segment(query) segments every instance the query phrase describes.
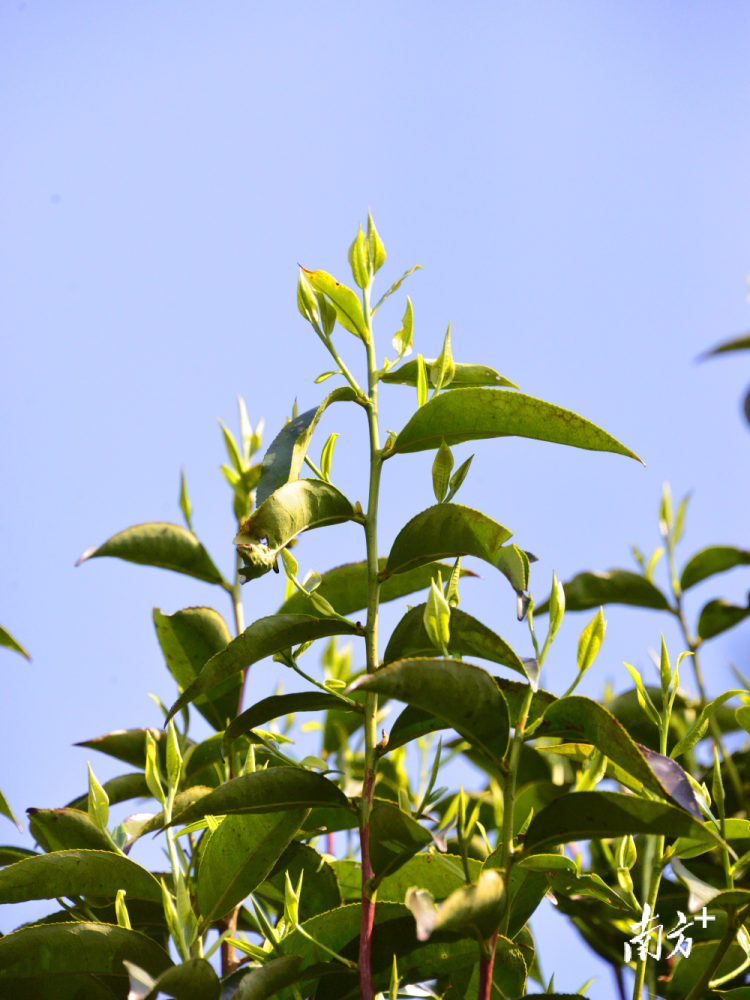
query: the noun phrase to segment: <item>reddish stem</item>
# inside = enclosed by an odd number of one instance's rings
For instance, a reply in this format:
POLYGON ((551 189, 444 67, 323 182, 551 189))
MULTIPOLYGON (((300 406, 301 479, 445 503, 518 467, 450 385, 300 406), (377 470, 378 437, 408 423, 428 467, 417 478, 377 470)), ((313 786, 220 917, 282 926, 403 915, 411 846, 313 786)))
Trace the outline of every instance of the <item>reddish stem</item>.
POLYGON ((492 984, 492 977, 495 957, 498 932, 496 931, 491 940, 491 946, 490 957, 487 959, 482 959, 480 963, 480 978, 478 1000, 490 1000, 492 984))
POLYGON ((369 895, 369 882, 374 875, 370 859, 369 844, 369 811, 371 807, 374 783, 374 774, 368 774, 365 779, 362 795, 364 802, 370 803, 366 813, 368 817, 361 825, 360 834, 362 878, 361 928, 358 968, 361 1000, 375 1000, 372 980, 372 943, 375 909, 375 904, 369 895))
POLYGON ((335 834, 330 831, 327 835, 327 853, 330 855, 335 855, 335 834))

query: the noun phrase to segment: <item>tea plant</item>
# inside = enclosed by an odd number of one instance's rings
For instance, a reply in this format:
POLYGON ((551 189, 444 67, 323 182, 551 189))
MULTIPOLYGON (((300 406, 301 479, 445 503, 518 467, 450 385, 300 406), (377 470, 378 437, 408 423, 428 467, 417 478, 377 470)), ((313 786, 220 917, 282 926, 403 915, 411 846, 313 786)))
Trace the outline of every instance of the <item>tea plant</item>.
MULTIPOLYGON (((552 582, 551 598, 536 612, 528 581, 534 556, 512 542, 509 528, 454 499, 470 471, 471 458, 454 471, 453 446, 464 441, 513 435, 638 458, 606 432, 570 411, 529 396, 491 367, 453 361, 450 324, 437 359, 413 358, 413 310, 410 298, 392 344, 397 356, 377 367, 374 323, 379 307, 415 269, 408 271, 372 306, 374 281, 386 252, 370 217, 348 252, 356 292, 322 270, 299 271, 298 309, 334 362, 316 381, 343 379, 316 407, 289 419, 258 463, 261 440, 240 400, 240 439, 223 426, 237 528, 235 576, 227 581, 193 531, 191 507, 183 476, 179 501, 186 524, 137 525, 86 551, 80 561, 109 556, 187 574, 224 590, 231 599, 235 638, 217 610, 199 607, 153 616, 157 637, 179 694, 160 729, 118 730, 80 744, 124 761, 134 769, 101 785, 89 765, 88 792, 61 809, 30 809, 30 827, 42 852, 0 847, 0 903, 56 899, 59 910, 0 939, 0 985, 4 997, 152 1000, 160 992, 182 1000, 392 998, 414 983, 444 1000, 524 996, 529 977, 553 996, 554 983, 543 981, 528 921, 547 894, 613 967, 622 993, 625 960, 635 970, 635 995, 668 975, 665 996, 694 1000, 741 963, 750 891, 743 886, 750 827, 744 818, 744 759, 732 765, 720 739, 737 721, 721 701, 690 703, 678 688, 678 669, 662 646, 658 694, 633 673, 637 689, 603 705, 574 691, 597 657, 607 627, 600 608, 579 636, 576 682, 559 698, 537 684, 567 609, 600 607, 614 592, 552 582), (367 510, 349 500, 333 483, 334 433, 324 442, 317 464, 308 452, 319 419, 333 403, 348 404, 366 423, 370 451, 367 510), (502 573, 529 635, 527 657, 458 606, 466 555, 478 558, 502 573), (673 917, 705 899, 719 912, 710 938, 676 963, 625 953, 635 927, 659 908, 673 917), (384 556, 377 541, 381 475, 404 477, 410 453, 435 451, 432 475, 436 504, 410 518, 384 556), (356 560, 322 572, 300 572, 294 548, 304 532, 349 521, 363 526, 364 545, 356 560), (244 625, 241 582, 257 587, 271 570, 286 575, 287 595, 277 614, 244 625), (305 679, 308 690, 263 698, 241 712, 243 695, 253 702, 253 673, 269 660, 305 679), (379 384, 416 389, 416 409, 403 428, 380 439, 379 384), (478 790, 438 788, 441 767, 460 754, 487 776, 478 790), (319 718, 319 754, 298 759, 291 744, 297 715, 323 712, 319 718), (427 599, 407 610, 384 645, 378 635, 379 605, 427 590, 427 599), (162 835, 170 870, 152 873, 129 856, 141 837, 162 835), (149 796, 161 807, 109 828, 109 805, 149 796), (711 776, 692 752, 710 729, 720 756, 711 776), (347 345, 364 351, 368 381, 360 387, 344 357, 347 345), (191 706, 215 729, 214 735, 197 743, 189 736, 191 706), (313 642, 324 639, 322 681, 306 665, 313 642), (381 724, 395 701, 405 704, 387 733, 381 724), (518 679, 492 673, 463 657, 513 671, 518 679), (420 779, 412 782, 406 758, 416 750, 420 779), (659 881, 666 864, 686 884, 659 881), (550 613, 546 636, 536 636, 540 612, 550 613), (220 948, 221 975, 208 959, 220 948), (690 873, 679 859, 701 858, 690 873), (586 859, 575 844, 589 842, 586 859)), ((662 518, 670 561, 681 531, 684 503, 675 517, 665 501, 662 518)), ((625 581, 635 595, 654 594, 653 559, 625 581)), ((662 610, 683 618, 677 590, 662 610)), ((689 654, 708 636, 685 632, 689 654)), ((727 620, 723 607, 708 614, 712 622, 727 620)))

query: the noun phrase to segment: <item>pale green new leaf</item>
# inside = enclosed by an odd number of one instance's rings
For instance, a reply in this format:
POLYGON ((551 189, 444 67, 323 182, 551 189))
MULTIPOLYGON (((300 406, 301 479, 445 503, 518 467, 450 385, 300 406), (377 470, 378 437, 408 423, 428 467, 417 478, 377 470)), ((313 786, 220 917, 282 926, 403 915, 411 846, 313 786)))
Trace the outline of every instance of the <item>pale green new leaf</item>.
POLYGON ((2 791, 0 791, 0 815, 3 815, 16 825, 20 832, 24 832, 20 823, 13 813, 2 791))
MULTIPOLYGON (((501 375, 490 366, 454 362, 455 372, 453 381, 442 389, 455 389, 473 386, 490 386, 498 388, 507 388, 518 389, 517 385, 501 375)), ((403 384, 413 387, 417 386, 418 370, 418 363, 415 359, 383 374, 381 380, 390 384, 403 384)), ((423 359, 428 370, 435 364, 436 359, 423 359)))
POLYGON ((422 269, 422 265, 415 265, 415 266, 407 270, 384 294, 377 303, 372 310, 373 316, 382 303, 392 294, 399 289, 404 280, 418 269, 422 269))
POLYGON ((430 593, 423 612, 423 625, 433 647, 447 656, 450 639, 450 631, 451 609, 441 590, 433 580, 431 586, 430 593))
POLYGON ((579 638, 577 657, 577 665, 580 676, 590 668, 597 656, 605 635, 606 627, 602 609, 598 613, 586 627, 579 638))
POLYGON ((407 295, 407 301, 406 310, 402 322, 402 328, 392 337, 392 346, 398 351, 399 357, 407 356, 412 353, 413 331, 413 307, 410 299, 407 295))
POLYGON ((451 349, 451 325, 450 322, 445 336, 443 348, 440 355, 433 365, 430 371, 430 380, 435 388, 435 395, 443 388, 451 383, 455 374, 455 364, 453 360, 451 349))
POLYGON ((451 450, 443 440, 436 454, 432 469, 432 480, 434 493, 438 503, 442 503, 446 496, 448 489, 454 462, 453 456, 451 450))
MULTIPOLYGON (((673 748, 670 754, 671 758, 675 759, 684 753, 692 749, 707 733, 711 716, 727 701, 734 697, 748 693, 741 690, 731 690, 724 693, 705 705, 690 730, 673 748)), ((740 717, 735 713, 741 725, 740 717)), ((738 713, 744 710, 739 708, 738 713)))
POLYGON ((368 333, 359 299, 353 290, 335 280, 333 276, 321 270, 312 271, 302 268, 309 283, 315 290, 324 294, 334 306, 339 323, 347 330, 367 343, 368 339, 368 333))

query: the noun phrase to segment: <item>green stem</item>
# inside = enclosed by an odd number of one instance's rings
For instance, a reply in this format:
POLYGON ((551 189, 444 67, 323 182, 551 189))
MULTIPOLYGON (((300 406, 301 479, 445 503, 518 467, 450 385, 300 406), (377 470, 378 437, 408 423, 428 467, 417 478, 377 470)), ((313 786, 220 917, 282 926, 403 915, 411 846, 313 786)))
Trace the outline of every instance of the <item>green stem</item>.
MULTIPOLYGON (((665 836, 655 837, 655 846, 653 866, 651 870, 651 876, 647 904, 650 908, 650 913, 655 915, 659 887, 664 865, 663 857, 665 836)), ((636 975, 633 993, 633 1000, 641 1000, 646 973, 647 955, 642 959, 637 960, 636 975)))
MULTIPOLYGON (((380 479, 383 459, 379 441, 378 410, 378 380, 372 332, 372 321, 370 305, 370 286, 363 290, 363 313, 368 331, 367 352, 369 400, 367 408, 370 444, 370 480, 365 530, 367 555, 368 599, 365 635, 367 659, 366 668, 368 673, 375 673, 379 663, 378 648, 379 570, 377 539, 377 519, 380 479)), ((370 883, 373 875, 369 850, 369 830, 378 758, 377 747, 377 695, 367 692, 364 705, 364 723, 365 757, 360 822, 360 836, 363 889, 359 965, 359 981, 362 1000, 374 1000, 372 977, 372 942, 375 906, 374 894, 370 883)))
POLYGON ((508 770, 503 792, 503 815, 501 865, 506 888, 506 905, 499 933, 505 935, 508 929, 510 913, 508 902, 508 890, 513 861, 514 804, 517 772, 523 740, 524 730, 533 698, 533 689, 528 686, 516 723, 511 747, 508 770))
POLYGON ((242 566, 242 559, 238 553, 236 559, 235 577, 231 592, 236 631, 237 636, 245 630, 244 611, 241 590, 241 585, 240 570, 242 566))
POLYGON ((301 670, 294 659, 291 666, 301 677, 324 692, 338 698, 354 711, 362 712, 362 705, 337 690, 329 688, 314 679, 301 670))
MULTIPOLYGON (((361 396, 363 395, 362 390, 345 364, 339 356, 330 338, 321 330, 317 324, 313 324, 318 335, 331 355, 339 366, 341 372, 354 390, 361 396)), ((371 328, 371 322, 368 322, 368 328, 371 328)))

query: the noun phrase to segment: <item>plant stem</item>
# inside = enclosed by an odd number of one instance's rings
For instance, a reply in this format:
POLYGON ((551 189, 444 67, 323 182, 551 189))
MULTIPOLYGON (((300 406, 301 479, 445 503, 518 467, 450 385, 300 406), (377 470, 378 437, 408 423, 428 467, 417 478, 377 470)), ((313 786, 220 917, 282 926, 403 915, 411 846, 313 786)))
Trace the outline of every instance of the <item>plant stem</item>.
POLYGON ((480 980, 479 985, 478 1000, 490 1000, 492 988, 492 979, 498 933, 496 931, 491 940, 490 954, 488 958, 482 958, 480 962, 480 980))
MULTIPOLYGON (((660 882, 664 865, 663 857, 665 836, 655 837, 655 850, 647 903, 650 908, 650 914, 655 914, 655 910, 660 882)), ((646 973, 647 953, 644 958, 638 960, 636 968, 636 975, 633 993, 633 1000, 641 1000, 646 973)))
MULTIPOLYGON (((368 581, 368 601, 365 634, 368 673, 374 673, 378 666, 378 640, 379 572, 377 538, 377 517, 382 459, 379 441, 378 412, 378 380, 372 330, 370 303, 370 286, 363 290, 363 312, 368 331, 367 354, 369 402, 367 407, 370 444, 370 480, 367 513, 365 523, 368 581)), ((378 758, 376 724, 378 703, 377 694, 367 693, 364 705, 365 762, 361 801, 360 832, 362 875, 362 907, 359 964, 358 963, 361 1000, 374 1000, 372 977, 372 940, 375 906, 374 894, 370 882, 373 876, 369 850, 369 831, 378 758)))
MULTIPOLYGON (((221 974, 223 978, 234 972, 238 965, 235 948, 230 942, 225 939, 221 943, 220 949, 221 963, 221 974)), ((227 933, 229 937, 235 937, 237 930, 237 922, 240 907, 238 905, 230 914, 219 922, 219 933, 227 933)))
POLYGON ((241 592, 241 585, 240 570, 242 566, 242 561, 241 556, 237 553, 236 560, 235 577, 231 592, 236 631, 236 635, 240 635, 245 630, 244 611, 241 592))
POLYGON ((501 870, 505 881, 506 897, 505 908, 501 924, 501 932, 505 934, 508 928, 510 912, 508 893, 513 856, 514 803, 517 772, 523 738, 524 730, 533 698, 533 690, 529 684, 517 719, 511 746, 508 771, 503 791, 503 817, 501 863, 501 870))

